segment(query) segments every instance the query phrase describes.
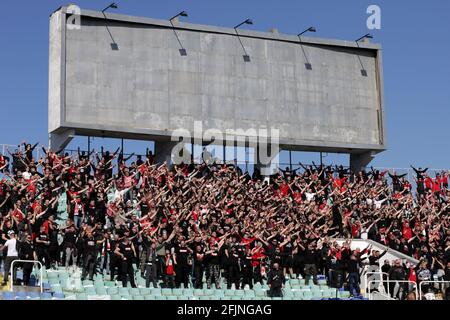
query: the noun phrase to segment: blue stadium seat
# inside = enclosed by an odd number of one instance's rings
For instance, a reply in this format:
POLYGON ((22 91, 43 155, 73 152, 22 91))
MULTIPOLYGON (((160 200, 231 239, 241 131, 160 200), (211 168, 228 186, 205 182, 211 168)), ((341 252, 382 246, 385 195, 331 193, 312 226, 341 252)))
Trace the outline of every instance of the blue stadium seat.
POLYGON ((41 299, 50 299, 52 298, 52 294, 49 292, 43 292, 41 295, 41 299))
POLYGON ((54 293, 53 297, 59 299, 64 299, 65 297, 63 293, 61 292, 58 292, 54 293))
POLYGON ((16 299, 18 298, 22 298, 26 299, 27 295, 28 294, 24 291, 20 291, 22 292, 15 292, 15 295, 16 299))
POLYGON ((14 294, 13 292, 6 291, 4 292, 3 293, 3 300, 14 300, 15 295, 14 294))
POLYGON ((27 294, 30 298, 31 299, 39 299, 40 297, 40 293, 38 292, 28 292, 28 294, 27 294))

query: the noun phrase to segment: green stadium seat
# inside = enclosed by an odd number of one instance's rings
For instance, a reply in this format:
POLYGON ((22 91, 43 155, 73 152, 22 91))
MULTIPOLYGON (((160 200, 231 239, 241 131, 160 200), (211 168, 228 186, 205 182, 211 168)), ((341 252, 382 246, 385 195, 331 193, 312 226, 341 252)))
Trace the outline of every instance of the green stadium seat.
POLYGON ((266 291, 262 289, 258 289, 256 290, 255 291, 255 296, 258 297, 266 297, 266 291))
POLYGON ((244 292, 244 296, 246 297, 253 298, 255 297, 255 293, 254 290, 245 290, 244 292))
POLYGON ((76 299, 79 300, 87 300, 87 297, 85 293, 77 293, 76 295, 76 299))
POLYGON ((129 288, 127 287, 119 287, 118 290, 119 295, 123 296, 124 295, 129 295, 129 288))
POLYGON ((110 295, 118 295, 119 289, 118 291, 118 287, 108 287, 107 289, 107 293, 110 295))
POLYGON ((161 288, 151 288, 150 291, 152 295, 157 296, 161 296, 162 294, 161 288))
POLYGON ((312 297, 312 292, 310 291, 303 291, 303 299, 306 300, 310 300, 312 297))
POLYGON ((133 300, 132 296, 125 294, 126 295, 121 295, 121 300, 133 300))
POLYGON ((155 300, 155 297, 151 295, 144 295, 144 300, 155 300))
POLYGON ((164 296, 171 296, 172 294, 172 289, 168 288, 164 288, 161 290, 161 294, 164 296))
POLYGON ((133 298, 133 300, 145 300, 144 297, 145 296, 139 295, 134 295, 133 298))
POLYGON ((169 295, 168 297, 167 295, 167 300, 178 300, 178 297, 177 296, 169 295))
POLYGON ((199 300, 211 300, 211 297, 209 296, 201 296, 197 298, 199 298, 199 300))
POLYGON ((301 291, 294 291, 293 293, 294 297, 298 300, 300 300, 304 298, 304 293, 301 291))
POLYGON ((182 291, 182 295, 188 297, 194 296, 193 295, 194 293, 193 289, 183 289, 182 291))
POLYGON ((227 297, 231 297, 235 295, 236 290, 227 290, 229 289, 225 290, 225 296, 227 297))
POLYGON ((182 296, 183 296, 183 290, 185 289, 172 289, 172 292, 173 296, 179 296, 177 297, 182 296))
POLYGON ((99 295, 107 295, 107 290, 103 287, 104 288, 98 287, 96 287, 95 290, 96 294, 99 295))
POLYGON ((204 289, 194 289, 194 296, 202 296, 204 295, 203 290, 204 289))
POLYGON ((129 291, 129 293, 133 296, 137 295, 141 295, 140 289, 138 288, 130 288, 129 291))
POLYGON ((211 296, 214 295, 215 291, 215 289, 204 289, 203 291, 203 295, 207 296, 211 296))
POLYGON ((140 294, 144 296, 147 295, 151 295, 151 292, 150 288, 140 288, 139 290, 140 294))
POLYGON ((96 295, 96 291, 95 287, 85 287, 85 291, 84 292, 88 295, 96 295))
POLYGON ((111 298, 111 300, 121 300, 122 299, 120 295, 115 294, 110 296, 111 298))

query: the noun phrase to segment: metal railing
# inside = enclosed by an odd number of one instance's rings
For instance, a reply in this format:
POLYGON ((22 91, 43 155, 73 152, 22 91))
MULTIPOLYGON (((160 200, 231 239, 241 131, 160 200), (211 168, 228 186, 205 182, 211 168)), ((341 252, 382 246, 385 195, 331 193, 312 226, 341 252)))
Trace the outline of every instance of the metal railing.
POLYGON ((17 259, 19 260, 14 260, 11 264, 10 276, 11 280, 10 291, 13 291, 14 287, 14 276, 13 278, 14 270, 14 264, 17 263, 33 263, 33 267, 36 263, 37 264, 40 266, 40 276, 39 281, 41 294, 43 291, 43 274, 42 263, 36 260, 23 260, 17 259))
POLYGON ((426 284, 435 283, 446 283, 450 285, 450 281, 438 280, 431 280, 429 281, 421 281, 419 285, 419 299, 422 300, 423 291, 422 290, 422 286, 425 282, 426 284))
MULTIPOLYGON (((389 283, 397 283, 395 284, 404 283, 413 284, 414 289, 415 293, 416 301, 419 295, 418 292, 417 283, 413 281, 405 280, 370 280, 369 283, 368 287, 370 287, 373 282, 375 284, 376 282, 387 283, 389 288, 389 283)), ((370 299, 368 300, 373 300, 372 292, 369 292, 368 298, 370 299)), ((409 292, 405 293, 408 294, 409 294, 409 292)))
MULTIPOLYGON (((379 282, 378 287, 378 292, 381 284, 382 285, 381 281, 382 282, 384 280, 383 275, 386 275, 388 282, 389 280, 389 274, 381 271, 376 271, 378 272, 366 272, 364 275, 365 282, 364 282, 366 287, 365 288, 365 293, 368 295, 370 295, 372 291, 371 285, 370 287, 368 284, 368 275, 380 275, 380 279, 379 280, 375 279, 371 279, 371 281, 369 282, 376 281, 374 282, 379 282)), ((390 297, 390 289, 388 285, 387 288, 386 292, 390 297)), ((382 286, 383 288, 385 287, 383 286, 382 286)), ((372 289, 375 290, 375 288, 372 289)))

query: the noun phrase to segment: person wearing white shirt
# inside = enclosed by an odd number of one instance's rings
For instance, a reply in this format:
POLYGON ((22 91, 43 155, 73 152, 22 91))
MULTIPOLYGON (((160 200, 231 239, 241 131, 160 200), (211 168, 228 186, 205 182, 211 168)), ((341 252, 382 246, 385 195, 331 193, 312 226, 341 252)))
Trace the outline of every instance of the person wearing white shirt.
MULTIPOLYGON (((7 233, 10 239, 6 241, 4 245, 0 246, 0 250, 3 251, 6 247, 7 249, 7 256, 5 260, 4 267, 4 279, 2 284, 3 286, 7 285, 9 277, 10 269, 13 262, 13 261, 18 259, 17 242, 15 231, 11 230, 7 233)), ((14 282, 15 274, 14 269, 13 271, 13 280, 14 282)))

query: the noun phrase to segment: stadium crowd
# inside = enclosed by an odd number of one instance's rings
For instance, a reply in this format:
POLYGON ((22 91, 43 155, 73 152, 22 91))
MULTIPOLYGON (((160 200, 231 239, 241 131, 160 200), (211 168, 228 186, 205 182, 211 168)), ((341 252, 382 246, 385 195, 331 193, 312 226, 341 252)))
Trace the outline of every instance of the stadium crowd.
MULTIPOLYGON (((409 280, 418 283, 432 279, 450 280, 450 192, 448 188, 448 171, 429 176, 426 169, 415 168, 415 190, 404 175, 372 169, 355 173, 341 167, 315 165, 303 166, 296 170, 282 169, 266 183, 256 168, 252 175, 233 165, 214 163, 169 165, 155 163, 153 154, 147 150, 147 156, 125 157, 120 149, 113 152, 79 152, 75 156, 41 147, 46 156, 36 160, 32 153, 38 145, 24 144, 23 150, 8 151, 9 155, 0 155, 0 211, 1 215, 0 238, 5 285, 13 261, 17 259, 38 260, 48 268, 59 266, 82 268, 82 279, 92 279, 97 272, 135 287, 135 269, 146 277, 146 286, 187 287, 220 287, 222 277, 226 278, 226 286, 242 289, 267 280, 273 295, 278 295, 286 279, 298 277, 317 283, 317 274, 324 274, 331 281, 334 274, 341 274, 353 296, 358 294, 361 270, 366 265, 379 265, 384 253, 371 248, 351 249, 351 239, 370 239, 419 260, 419 265, 409 265, 400 260, 384 261, 381 268, 393 280, 409 280), (58 223, 64 198, 68 217, 66 223, 58 223), (339 245, 335 238, 348 239, 339 245)), ((406 299, 412 288, 400 284, 400 290, 390 290, 400 299, 406 299)), ((22 263, 24 285, 28 284, 33 263, 22 263)))

